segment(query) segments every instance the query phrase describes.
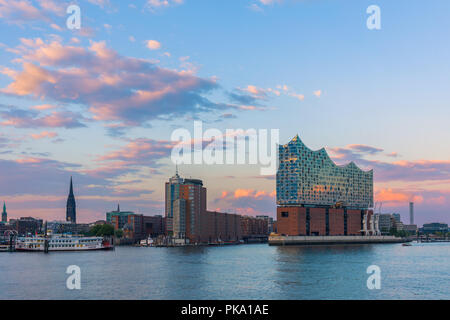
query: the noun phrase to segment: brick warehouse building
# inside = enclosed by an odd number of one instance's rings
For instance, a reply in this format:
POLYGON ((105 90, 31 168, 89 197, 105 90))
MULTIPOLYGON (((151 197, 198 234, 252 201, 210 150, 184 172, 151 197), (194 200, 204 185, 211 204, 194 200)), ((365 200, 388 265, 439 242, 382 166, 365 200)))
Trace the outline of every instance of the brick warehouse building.
POLYGON ((166 234, 177 239, 187 239, 191 243, 209 243, 221 241, 237 241, 254 235, 267 236, 268 229, 266 220, 252 217, 240 216, 241 215, 206 210, 207 191, 201 180, 195 179, 185 179, 180 177, 177 172, 165 185, 165 202, 166 234))
POLYGON ((115 231, 121 229, 126 231, 126 238, 131 238, 137 240, 141 240, 149 237, 156 237, 165 233, 165 219, 161 215, 151 216, 147 216, 129 211, 121 211, 119 205, 116 211, 106 212, 106 222, 114 226, 115 231))
POLYGON ((338 166, 330 159, 324 148, 314 152, 304 145, 297 135, 287 144, 279 146, 279 167, 277 173, 277 232, 282 235, 323 236, 367 235, 376 233, 374 224, 373 213, 369 208, 373 207, 373 171, 362 171, 353 162, 344 166, 338 166))

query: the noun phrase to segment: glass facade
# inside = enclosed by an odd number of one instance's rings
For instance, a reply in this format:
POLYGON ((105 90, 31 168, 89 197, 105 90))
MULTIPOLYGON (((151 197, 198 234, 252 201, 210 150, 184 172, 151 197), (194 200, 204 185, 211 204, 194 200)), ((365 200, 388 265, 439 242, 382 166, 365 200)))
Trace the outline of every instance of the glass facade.
POLYGON ((317 151, 313 151, 306 147, 297 135, 287 144, 279 146, 279 167, 277 173, 277 204, 280 206, 299 205, 328 206, 341 205, 349 208, 360 209, 365 209, 373 207, 373 170, 368 171, 364 171, 358 168, 353 162, 344 166, 338 166, 330 159, 325 149, 323 148, 317 151))

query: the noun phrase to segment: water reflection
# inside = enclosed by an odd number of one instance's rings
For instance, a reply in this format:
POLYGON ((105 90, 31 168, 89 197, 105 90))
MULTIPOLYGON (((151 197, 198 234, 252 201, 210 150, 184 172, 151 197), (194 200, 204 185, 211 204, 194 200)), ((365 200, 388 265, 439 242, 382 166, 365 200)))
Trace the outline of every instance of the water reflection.
POLYGON ((265 245, 252 245, 212 247, 156 248, 119 247, 114 251, 104 252, 56 253, 47 254, 5 253, 0 255, 0 299, 399 299, 424 299, 428 298, 450 299, 450 289, 443 285, 450 277, 450 244, 431 244, 408 247, 394 244, 390 245, 300 246, 272 247, 265 245), (73 264, 80 266, 82 271, 82 290, 67 290, 65 286, 67 266, 73 264), (380 266, 382 273, 382 290, 368 291, 366 284, 367 277, 366 268, 373 264, 380 266))

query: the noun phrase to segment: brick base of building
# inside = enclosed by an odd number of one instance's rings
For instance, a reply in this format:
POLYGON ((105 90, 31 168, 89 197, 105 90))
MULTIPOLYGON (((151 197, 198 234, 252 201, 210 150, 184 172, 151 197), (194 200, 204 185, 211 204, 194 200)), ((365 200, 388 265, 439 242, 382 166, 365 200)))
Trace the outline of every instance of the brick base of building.
MULTIPOLYGON (((298 206, 283 206, 277 208, 277 233, 282 235, 293 236, 356 236, 362 234, 364 216, 368 210, 359 210, 340 208, 302 207, 298 206)), ((369 216, 374 212, 369 211, 369 216)))

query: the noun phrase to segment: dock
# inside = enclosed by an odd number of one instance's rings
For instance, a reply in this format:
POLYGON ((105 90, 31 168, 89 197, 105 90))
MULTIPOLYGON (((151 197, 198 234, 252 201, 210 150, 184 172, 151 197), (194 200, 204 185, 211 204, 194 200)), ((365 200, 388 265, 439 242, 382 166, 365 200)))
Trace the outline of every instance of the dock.
POLYGON ((299 245, 323 245, 346 244, 372 244, 401 243, 408 242, 408 239, 391 236, 293 236, 271 235, 268 241, 269 245, 274 246, 299 245))

